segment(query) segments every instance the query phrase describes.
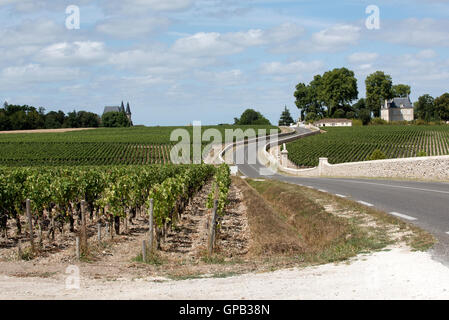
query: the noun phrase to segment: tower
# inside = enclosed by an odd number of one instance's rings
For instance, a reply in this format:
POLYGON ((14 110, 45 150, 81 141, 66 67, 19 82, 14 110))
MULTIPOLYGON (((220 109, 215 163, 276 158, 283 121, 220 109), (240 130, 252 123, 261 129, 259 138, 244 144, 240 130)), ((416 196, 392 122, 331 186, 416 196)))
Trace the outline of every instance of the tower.
POLYGON ((132 117, 132 114, 130 108, 129 101, 127 104, 126 110, 126 114, 131 124, 131 126, 133 125, 131 115, 132 117))

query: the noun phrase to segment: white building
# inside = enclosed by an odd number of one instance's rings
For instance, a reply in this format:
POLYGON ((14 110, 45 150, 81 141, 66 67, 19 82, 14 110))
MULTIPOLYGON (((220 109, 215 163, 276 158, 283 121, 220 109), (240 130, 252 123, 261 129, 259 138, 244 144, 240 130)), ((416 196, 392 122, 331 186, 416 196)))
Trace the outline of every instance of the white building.
POLYGON ((407 97, 397 98, 392 99, 388 100, 385 100, 385 104, 381 108, 381 118, 384 120, 389 122, 394 121, 414 121, 414 109, 412 104, 408 96, 407 97))
POLYGON ((314 123, 315 126, 320 127, 350 127, 354 124, 353 123, 351 119, 322 119, 314 123))

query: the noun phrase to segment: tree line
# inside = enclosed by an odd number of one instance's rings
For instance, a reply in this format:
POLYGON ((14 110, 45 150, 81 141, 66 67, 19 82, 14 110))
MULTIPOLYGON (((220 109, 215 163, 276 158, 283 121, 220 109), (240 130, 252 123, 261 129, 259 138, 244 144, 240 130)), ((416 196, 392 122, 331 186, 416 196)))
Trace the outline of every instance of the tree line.
MULTIPOLYGON (((404 84, 393 84, 391 76, 381 71, 377 71, 367 76, 365 81, 366 89, 366 98, 362 98, 358 100, 358 95, 357 80, 353 71, 343 68, 337 68, 320 75, 315 75, 313 79, 309 84, 299 83, 296 87, 294 94, 296 106, 301 110, 301 119, 308 121, 318 120, 325 117, 332 118, 339 118, 360 119, 365 124, 369 123, 373 117, 377 119, 380 115, 381 107, 386 99, 391 99, 397 97, 408 97, 411 92, 411 86, 404 84)), ((449 120, 449 94, 445 93, 441 97, 434 99, 429 95, 421 96, 415 104, 415 118, 421 120, 430 121, 449 120)))
POLYGON ((97 114, 85 111, 73 111, 66 114, 62 111, 51 111, 47 113, 43 107, 36 108, 32 106, 24 105, 13 105, 5 102, 2 109, 0 107, 0 131, 19 130, 49 129, 70 128, 91 128, 103 126, 106 127, 129 127, 130 123, 126 115, 119 112, 105 113, 102 118, 97 114))

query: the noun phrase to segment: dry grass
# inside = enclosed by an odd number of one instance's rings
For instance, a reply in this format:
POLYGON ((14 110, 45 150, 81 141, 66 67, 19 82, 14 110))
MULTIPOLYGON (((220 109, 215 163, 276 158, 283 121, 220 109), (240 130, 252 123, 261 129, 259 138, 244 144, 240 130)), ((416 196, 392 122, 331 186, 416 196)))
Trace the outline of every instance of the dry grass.
POLYGON ((410 244, 414 243, 418 246, 425 248, 432 242, 429 234, 415 227, 412 227, 401 221, 382 212, 361 206, 349 200, 339 198, 295 185, 270 180, 260 181, 235 179, 235 183, 242 189, 246 204, 252 239, 252 244, 250 252, 254 255, 273 258, 281 256, 287 256, 294 257, 297 262, 308 263, 325 263, 344 260, 361 253, 380 250, 394 243, 406 240, 410 244), (395 228, 395 235, 389 232, 395 228), (397 234, 402 235, 398 239, 397 234))

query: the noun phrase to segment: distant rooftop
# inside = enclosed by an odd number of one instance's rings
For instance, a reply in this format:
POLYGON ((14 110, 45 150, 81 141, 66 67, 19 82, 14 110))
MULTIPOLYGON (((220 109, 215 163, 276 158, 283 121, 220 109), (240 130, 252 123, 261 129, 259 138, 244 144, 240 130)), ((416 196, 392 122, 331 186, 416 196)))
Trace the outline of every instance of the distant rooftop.
POLYGON ((387 105, 383 107, 386 108, 413 108, 413 106, 409 98, 410 97, 398 97, 387 101, 387 105))
POLYGON ((346 123, 351 122, 352 124, 352 120, 351 119, 339 118, 333 119, 335 118, 326 118, 315 122, 316 124, 327 123, 346 123))

